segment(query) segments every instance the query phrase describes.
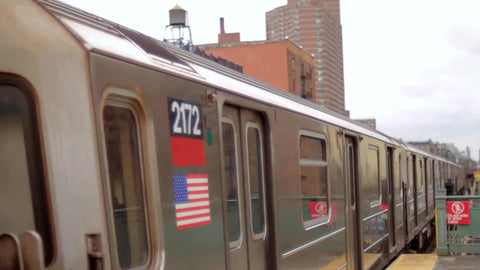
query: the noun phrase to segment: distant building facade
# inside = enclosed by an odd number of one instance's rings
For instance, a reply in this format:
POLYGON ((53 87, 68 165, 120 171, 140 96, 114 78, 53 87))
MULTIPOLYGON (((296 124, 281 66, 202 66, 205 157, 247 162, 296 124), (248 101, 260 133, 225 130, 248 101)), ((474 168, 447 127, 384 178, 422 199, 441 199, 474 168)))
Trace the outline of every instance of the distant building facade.
POLYGON ((317 100, 315 89, 315 83, 313 74, 315 69, 314 57, 304 49, 298 46, 289 40, 273 41, 258 41, 240 42, 240 33, 225 33, 224 26, 223 17, 220 21, 220 32, 218 36, 218 43, 212 44, 196 45, 209 54, 226 59, 243 67, 243 73, 247 75, 311 101, 314 102, 317 100))
POLYGON ((411 141, 407 143, 411 144, 419 149, 442 157, 453 162, 458 162, 458 160, 461 156, 461 152, 457 149, 453 143, 445 143, 433 142, 431 139, 427 141, 411 141))
POLYGON ((444 158, 451 161, 459 164, 465 168, 469 169, 476 168, 476 162, 469 157, 465 151, 460 152, 457 147, 455 147, 454 143, 445 143, 433 142, 431 139, 427 141, 407 142, 410 144, 422 150, 444 158))
POLYGON ((287 5, 276 8, 266 13, 266 24, 267 40, 273 40, 277 41, 286 39, 286 38, 300 45, 315 56, 315 67, 314 78, 315 82, 316 102, 331 110, 349 117, 349 112, 345 110, 344 72, 343 67, 343 54, 342 31, 340 19, 340 9, 339 0, 288 0, 287 5))

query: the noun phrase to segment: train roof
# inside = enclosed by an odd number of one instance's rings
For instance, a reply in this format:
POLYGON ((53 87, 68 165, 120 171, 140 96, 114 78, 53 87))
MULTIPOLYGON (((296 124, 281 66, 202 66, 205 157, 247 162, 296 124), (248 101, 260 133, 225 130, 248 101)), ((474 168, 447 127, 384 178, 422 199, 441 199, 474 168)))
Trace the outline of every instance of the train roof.
POLYGON ((381 133, 364 127, 348 118, 325 109, 311 102, 235 71, 204 58, 115 23, 60 2, 49 0, 40 0, 39 3, 58 19, 79 41, 86 50, 123 60, 185 78, 203 83, 253 100, 257 100, 267 104, 311 117, 337 126, 358 133, 384 141, 393 145, 400 146, 396 141, 381 133))

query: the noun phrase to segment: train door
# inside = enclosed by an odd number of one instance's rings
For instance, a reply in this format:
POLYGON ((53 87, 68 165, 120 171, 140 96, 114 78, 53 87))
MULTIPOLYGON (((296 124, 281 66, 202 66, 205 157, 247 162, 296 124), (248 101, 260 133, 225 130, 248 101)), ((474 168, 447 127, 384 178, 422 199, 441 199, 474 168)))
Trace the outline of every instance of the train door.
POLYGON ((413 170, 412 174, 413 178, 412 177, 413 183, 413 188, 414 208, 414 223, 413 228, 416 228, 418 224, 418 203, 419 205, 418 198, 419 193, 418 190, 418 183, 417 181, 418 177, 417 170, 418 172, 417 165, 417 159, 415 155, 412 155, 412 161, 411 159, 412 165, 412 170, 413 170))
POLYGON ((394 168, 393 147, 387 147, 387 174, 388 180, 387 178, 388 194, 388 209, 390 209, 388 218, 389 220, 390 249, 394 248, 396 243, 395 216, 396 207, 395 209, 394 186, 394 173, 393 166, 394 168))
POLYGON ((429 218, 433 217, 434 213, 434 193, 435 187, 434 189, 435 183, 435 164, 433 159, 429 159, 428 162, 428 168, 427 189, 427 197, 428 205, 427 203, 428 214, 429 218))
POLYGON ((405 223, 407 227, 406 230, 406 242, 412 239, 416 225, 416 203, 415 170, 415 156, 411 154, 407 154, 406 160, 407 162, 407 180, 404 198, 405 208, 406 206, 405 215, 405 223))
POLYGON ((415 163, 416 177, 416 188, 417 206, 417 210, 416 214, 417 218, 417 225, 422 227, 425 223, 426 219, 426 202, 427 204, 426 197, 426 179, 425 181, 426 175, 426 159, 420 156, 417 159, 417 163, 415 163))
POLYGON ((434 196, 437 189, 441 188, 440 183, 441 176, 440 173, 440 169, 439 162, 438 160, 434 160, 433 163, 433 169, 434 187, 434 196))
POLYGON ((225 207, 224 214, 226 218, 227 243, 229 252, 229 269, 269 269, 268 257, 269 247, 269 236, 267 212, 272 207, 266 207, 266 197, 265 148, 264 125, 259 115, 253 111, 226 106, 223 109, 221 128, 222 128, 223 146, 224 193, 225 207))
POLYGON ((431 209, 429 212, 429 204, 431 204, 431 199, 428 197, 431 196, 429 191, 432 190, 432 182, 434 181, 431 181, 431 162, 429 159, 425 159, 424 164, 425 178, 424 176, 425 194, 426 200, 425 198, 426 208, 426 214, 427 218, 431 213, 431 209))
POLYGON ((424 165, 424 178, 425 198, 425 208, 427 220, 428 220, 428 216, 431 214, 431 210, 429 209, 429 205, 431 201, 429 197, 430 196, 429 192, 430 194, 429 190, 431 190, 431 171, 430 160, 426 158, 424 160, 423 166, 424 165))
POLYGON ((410 192, 408 188, 408 180, 409 175, 408 170, 409 166, 408 165, 408 156, 406 159, 406 164, 405 164, 407 169, 405 170, 406 174, 405 180, 406 179, 407 180, 405 183, 402 179, 402 183, 403 203, 403 221, 405 228, 404 232, 405 240, 408 240, 409 220, 409 214, 408 216, 409 210, 409 200, 410 192))
POLYGON ((400 150, 398 154, 399 155, 395 154, 394 161, 394 170, 398 174, 394 174, 394 178, 395 186, 394 184, 395 194, 394 198, 395 206, 395 215, 396 245, 396 249, 399 250, 403 248, 405 244, 405 237, 407 229, 406 214, 407 203, 406 202, 406 192, 407 170, 405 157, 405 153, 400 150))
POLYGON ((360 208, 357 195, 358 194, 357 159, 358 158, 355 140, 353 137, 347 136, 345 138, 345 167, 347 203, 347 238, 346 242, 347 250, 347 261, 348 269, 356 269, 362 265, 363 265, 362 258, 362 248, 360 242, 360 229, 359 214, 360 208))

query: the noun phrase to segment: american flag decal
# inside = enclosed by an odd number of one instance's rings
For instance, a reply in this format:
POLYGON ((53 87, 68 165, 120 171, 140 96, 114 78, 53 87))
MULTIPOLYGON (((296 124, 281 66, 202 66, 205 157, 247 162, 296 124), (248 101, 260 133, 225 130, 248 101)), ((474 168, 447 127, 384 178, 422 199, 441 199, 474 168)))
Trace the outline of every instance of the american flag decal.
POLYGON ((211 223, 210 212, 210 206, 208 184, 208 175, 204 174, 191 174, 187 175, 173 175, 174 186, 175 208, 176 215, 177 229, 182 229, 194 227, 211 223))

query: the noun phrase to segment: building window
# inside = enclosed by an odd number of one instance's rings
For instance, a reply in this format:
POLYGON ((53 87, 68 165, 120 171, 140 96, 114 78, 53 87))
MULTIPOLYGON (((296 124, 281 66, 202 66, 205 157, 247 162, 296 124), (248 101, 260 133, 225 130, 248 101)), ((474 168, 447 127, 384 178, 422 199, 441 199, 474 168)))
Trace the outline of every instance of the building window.
POLYGON ((299 166, 300 164, 300 176, 301 192, 302 218, 304 227, 308 227, 328 221, 329 213, 328 190, 327 168, 326 143, 323 135, 311 132, 301 132, 299 143, 300 153, 299 166))
POLYGON ((305 94, 305 79, 302 79, 301 82, 301 91, 303 97, 305 94))

